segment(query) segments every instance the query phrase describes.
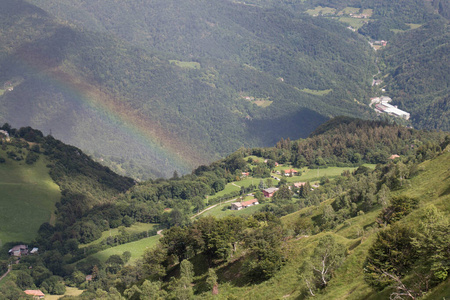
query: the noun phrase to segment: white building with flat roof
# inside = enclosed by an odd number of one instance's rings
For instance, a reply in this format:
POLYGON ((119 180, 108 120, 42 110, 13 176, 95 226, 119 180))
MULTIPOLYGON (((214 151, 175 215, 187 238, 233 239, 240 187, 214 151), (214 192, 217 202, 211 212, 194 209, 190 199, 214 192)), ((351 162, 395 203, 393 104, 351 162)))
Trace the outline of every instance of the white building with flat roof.
POLYGON ((399 109, 395 106, 394 106, 388 103, 392 101, 393 100, 389 97, 384 96, 377 98, 373 98, 371 102, 375 104, 375 111, 379 113, 386 113, 393 116, 402 118, 408 120, 410 117, 410 113, 404 111, 399 109))

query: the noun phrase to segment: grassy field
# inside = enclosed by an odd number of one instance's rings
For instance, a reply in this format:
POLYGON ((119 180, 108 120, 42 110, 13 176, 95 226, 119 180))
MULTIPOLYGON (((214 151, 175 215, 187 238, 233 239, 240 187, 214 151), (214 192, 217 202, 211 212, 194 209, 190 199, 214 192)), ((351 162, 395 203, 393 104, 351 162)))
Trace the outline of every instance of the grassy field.
MULTIPOLYGON (((60 190, 50 177, 46 166, 47 162, 41 157, 37 162, 30 166, 23 161, 18 162, 10 159, 6 159, 6 163, 0 164, 0 210, 1 214, 0 223, 0 244, 12 241, 17 241, 30 242, 36 235, 38 229, 42 223, 51 221, 56 202, 60 199, 60 190)), ((6 157, 5 151, 0 150, 0 156, 6 157)))
MULTIPOLYGON (((309 181, 311 182, 320 180, 324 176, 331 178, 341 175, 345 171, 347 170, 351 172, 357 168, 355 167, 329 167, 325 169, 317 169, 301 168, 303 169, 293 168, 302 174, 299 176, 288 177, 290 176, 285 177, 289 183, 292 182, 302 182, 309 181)), ((279 166, 274 169, 278 171, 289 169, 291 167, 279 166)), ((369 164, 364 164, 364 166, 374 169, 375 165, 369 164)), ((281 175, 274 174, 274 175, 281 179, 281 175)))
POLYGON ((352 27, 357 30, 362 27, 365 23, 369 22, 369 19, 361 19, 349 17, 339 17, 339 19, 338 20, 343 23, 350 25, 352 27))
POLYGON ((318 6, 313 9, 307 10, 306 13, 312 16, 323 15, 327 15, 334 14, 336 13, 336 9, 329 7, 324 7, 318 6))
POLYGON ((256 100, 251 102, 257 105, 257 106, 265 108, 269 106, 273 103, 273 101, 267 100, 256 100))
POLYGON ((331 90, 333 89, 319 90, 313 90, 306 88, 299 90, 301 91, 312 95, 323 96, 328 94, 333 91, 331 90))
POLYGON ((159 241, 160 235, 145 238, 137 241, 124 244, 104 250, 94 254, 92 256, 104 262, 112 255, 116 254, 121 256, 125 251, 129 251, 131 253, 131 257, 128 264, 133 264, 137 259, 141 258, 144 253, 146 249, 154 247, 159 241))
POLYGON ((422 26, 424 24, 418 24, 410 23, 405 24, 407 25, 412 29, 416 29, 422 26))
MULTIPOLYGON (((137 223, 136 223, 131 226, 126 228, 125 227, 126 232, 130 234, 139 233, 139 232, 148 231, 154 228, 158 224, 137 223)), ((108 237, 110 236, 114 236, 119 235, 119 230, 118 228, 114 228, 107 231, 102 232, 102 237, 90 243, 86 244, 80 245, 80 249, 85 247, 94 245, 99 244, 108 237)))
POLYGON ((65 296, 78 296, 84 291, 74 287, 70 287, 66 286, 66 291, 64 295, 52 295, 46 294, 45 297, 46 300, 57 300, 65 296))
POLYGON ((170 63, 182 68, 195 69, 200 69, 201 67, 200 63, 196 62, 186 62, 175 60, 169 60, 170 63))
POLYGON ((224 190, 221 191, 217 193, 209 198, 210 200, 215 199, 221 197, 222 197, 226 194, 228 194, 232 192, 239 191, 240 191, 240 186, 237 186, 240 181, 236 183, 236 185, 233 185, 233 183, 229 183, 225 186, 224 190))
POLYGON ((345 8, 338 13, 338 15, 345 14, 358 14, 360 10, 360 8, 351 7, 347 7, 345 8))

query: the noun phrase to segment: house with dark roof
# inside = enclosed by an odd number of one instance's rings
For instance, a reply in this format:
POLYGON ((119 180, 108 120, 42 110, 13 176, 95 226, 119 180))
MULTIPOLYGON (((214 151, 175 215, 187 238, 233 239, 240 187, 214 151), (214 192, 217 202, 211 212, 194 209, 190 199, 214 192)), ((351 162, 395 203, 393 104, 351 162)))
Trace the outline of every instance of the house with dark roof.
POLYGON ((268 198, 272 197, 275 192, 278 191, 278 188, 266 188, 268 189, 263 189, 262 191, 265 197, 268 198))
POLYGON ((23 255, 27 255, 28 253, 28 246, 26 245, 17 245, 13 247, 8 251, 9 255, 10 255, 14 256, 19 257, 23 255))

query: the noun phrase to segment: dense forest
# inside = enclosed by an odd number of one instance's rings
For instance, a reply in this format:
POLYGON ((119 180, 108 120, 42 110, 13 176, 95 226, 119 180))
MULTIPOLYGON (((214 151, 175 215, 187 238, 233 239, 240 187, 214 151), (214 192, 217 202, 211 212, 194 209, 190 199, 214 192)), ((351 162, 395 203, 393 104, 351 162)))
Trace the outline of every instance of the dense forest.
POLYGON ((407 32, 392 39, 387 48, 382 51, 381 56, 384 68, 383 73, 389 76, 386 79, 388 92, 399 106, 411 112, 411 117, 414 124, 422 128, 448 130, 450 125, 449 117, 450 77, 450 56, 450 39, 448 23, 443 21, 433 21, 415 30, 407 32))

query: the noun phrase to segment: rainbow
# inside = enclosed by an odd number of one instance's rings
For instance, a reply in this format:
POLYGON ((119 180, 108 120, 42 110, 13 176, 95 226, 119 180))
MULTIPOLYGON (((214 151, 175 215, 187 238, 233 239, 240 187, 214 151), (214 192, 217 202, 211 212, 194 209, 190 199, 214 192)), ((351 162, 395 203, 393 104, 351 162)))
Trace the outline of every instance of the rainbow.
POLYGON ((184 141, 148 118, 139 111, 131 107, 126 102, 116 98, 88 83, 84 80, 67 72, 63 71, 60 67, 49 68, 47 63, 42 59, 36 58, 36 53, 29 55, 30 53, 19 53, 20 60, 31 72, 39 72, 40 77, 45 76, 45 79, 71 96, 72 101, 76 101, 110 126, 131 138, 136 142, 148 148, 153 157, 158 157, 162 160, 169 161, 168 167, 173 167, 173 170, 165 170, 161 172, 167 174, 176 170, 182 173, 186 173, 201 164, 207 163, 207 158, 194 147, 190 146, 184 141))

